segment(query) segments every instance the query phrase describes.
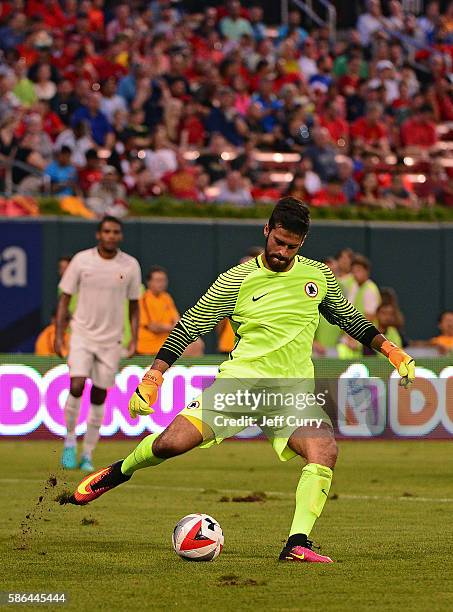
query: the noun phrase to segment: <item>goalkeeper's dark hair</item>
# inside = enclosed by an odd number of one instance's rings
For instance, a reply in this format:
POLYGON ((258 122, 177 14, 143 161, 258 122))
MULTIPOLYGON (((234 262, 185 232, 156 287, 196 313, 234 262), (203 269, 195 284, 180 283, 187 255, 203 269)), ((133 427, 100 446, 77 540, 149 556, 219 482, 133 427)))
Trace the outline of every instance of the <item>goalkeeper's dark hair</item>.
POLYGON ((294 197, 289 196, 280 199, 277 203, 272 213, 268 222, 269 228, 271 230, 281 226, 284 230, 290 231, 303 237, 307 235, 310 225, 310 212, 308 206, 300 200, 294 197))
POLYGON ((104 217, 103 217, 101 221, 99 223, 97 227, 97 231, 100 232, 102 229, 104 224, 108 222, 116 223, 116 224, 120 226, 121 229, 123 229, 123 225, 122 221, 117 218, 113 216, 108 215, 104 217))

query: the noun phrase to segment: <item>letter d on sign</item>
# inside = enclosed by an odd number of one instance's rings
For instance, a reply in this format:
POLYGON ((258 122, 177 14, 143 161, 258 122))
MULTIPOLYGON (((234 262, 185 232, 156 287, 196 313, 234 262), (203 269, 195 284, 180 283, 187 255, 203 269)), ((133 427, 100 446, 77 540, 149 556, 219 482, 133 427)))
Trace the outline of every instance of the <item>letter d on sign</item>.
POLYGON ((31 367, 20 365, 5 365, 0 367, 0 435, 20 435, 32 432, 41 424, 40 405, 40 374, 31 367))
POLYGON ((439 425, 442 415, 442 407, 440 388, 443 384, 432 371, 422 368, 417 368, 416 380, 408 390, 399 386, 398 375, 392 377, 389 382, 390 386, 390 422, 393 432, 399 436, 410 437, 425 436, 431 432, 439 425))

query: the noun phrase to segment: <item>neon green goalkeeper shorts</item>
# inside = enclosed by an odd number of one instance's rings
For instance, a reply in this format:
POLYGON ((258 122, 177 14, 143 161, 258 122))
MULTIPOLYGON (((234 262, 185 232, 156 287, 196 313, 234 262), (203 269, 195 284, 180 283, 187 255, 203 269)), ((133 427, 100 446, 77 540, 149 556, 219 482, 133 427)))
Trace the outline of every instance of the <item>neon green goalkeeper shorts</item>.
POLYGON ((324 399, 322 394, 314 394, 314 381, 305 379, 254 379, 240 380, 218 376, 215 382, 187 405, 180 413, 196 426, 203 436, 203 442, 199 447, 207 448, 239 433, 248 427, 259 426, 270 442, 281 461, 292 459, 296 454, 288 445, 289 438, 294 434, 307 437, 326 436, 326 426, 332 428, 331 420, 323 408, 324 399))

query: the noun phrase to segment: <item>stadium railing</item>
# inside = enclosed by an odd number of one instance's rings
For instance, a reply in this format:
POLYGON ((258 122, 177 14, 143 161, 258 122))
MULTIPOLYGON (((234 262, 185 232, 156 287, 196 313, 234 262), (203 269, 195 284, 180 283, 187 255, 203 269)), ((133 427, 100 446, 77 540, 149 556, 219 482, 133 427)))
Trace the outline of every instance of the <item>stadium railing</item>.
MULTIPOLYGON (((0 175, 3 174, 4 189, 3 192, 8 197, 19 191, 19 186, 13 183, 13 169, 16 168, 21 169, 27 172, 31 175, 41 179, 41 194, 47 196, 51 195, 51 181, 50 177, 36 167, 21 161, 9 158, 0 157, 0 175)), ((35 193, 26 195, 36 195, 35 193)))

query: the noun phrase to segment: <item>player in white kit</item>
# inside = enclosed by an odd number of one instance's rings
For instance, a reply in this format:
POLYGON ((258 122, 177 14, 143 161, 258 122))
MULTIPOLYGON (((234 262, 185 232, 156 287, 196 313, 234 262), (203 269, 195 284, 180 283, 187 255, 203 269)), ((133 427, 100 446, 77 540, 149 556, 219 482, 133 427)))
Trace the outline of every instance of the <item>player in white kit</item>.
POLYGON ((55 350, 61 356, 64 329, 71 295, 78 294, 77 306, 71 321, 71 335, 68 362, 70 377, 70 390, 64 409, 67 432, 61 462, 65 469, 79 468, 85 471, 93 471, 92 454, 99 438, 99 430, 102 423, 107 389, 113 385, 121 356, 125 301, 129 299, 129 315, 132 337, 128 350, 129 357, 135 354, 138 328, 138 301, 141 290, 141 272, 138 260, 118 249, 123 237, 121 221, 111 216, 104 218, 99 224, 96 236, 98 243, 97 247, 81 251, 73 257, 59 284, 62 293, 58 305, 55 350), (85 382, 88 377, 92 380, 91 401, 81 459, 77 462, 76 426, 85 382))

